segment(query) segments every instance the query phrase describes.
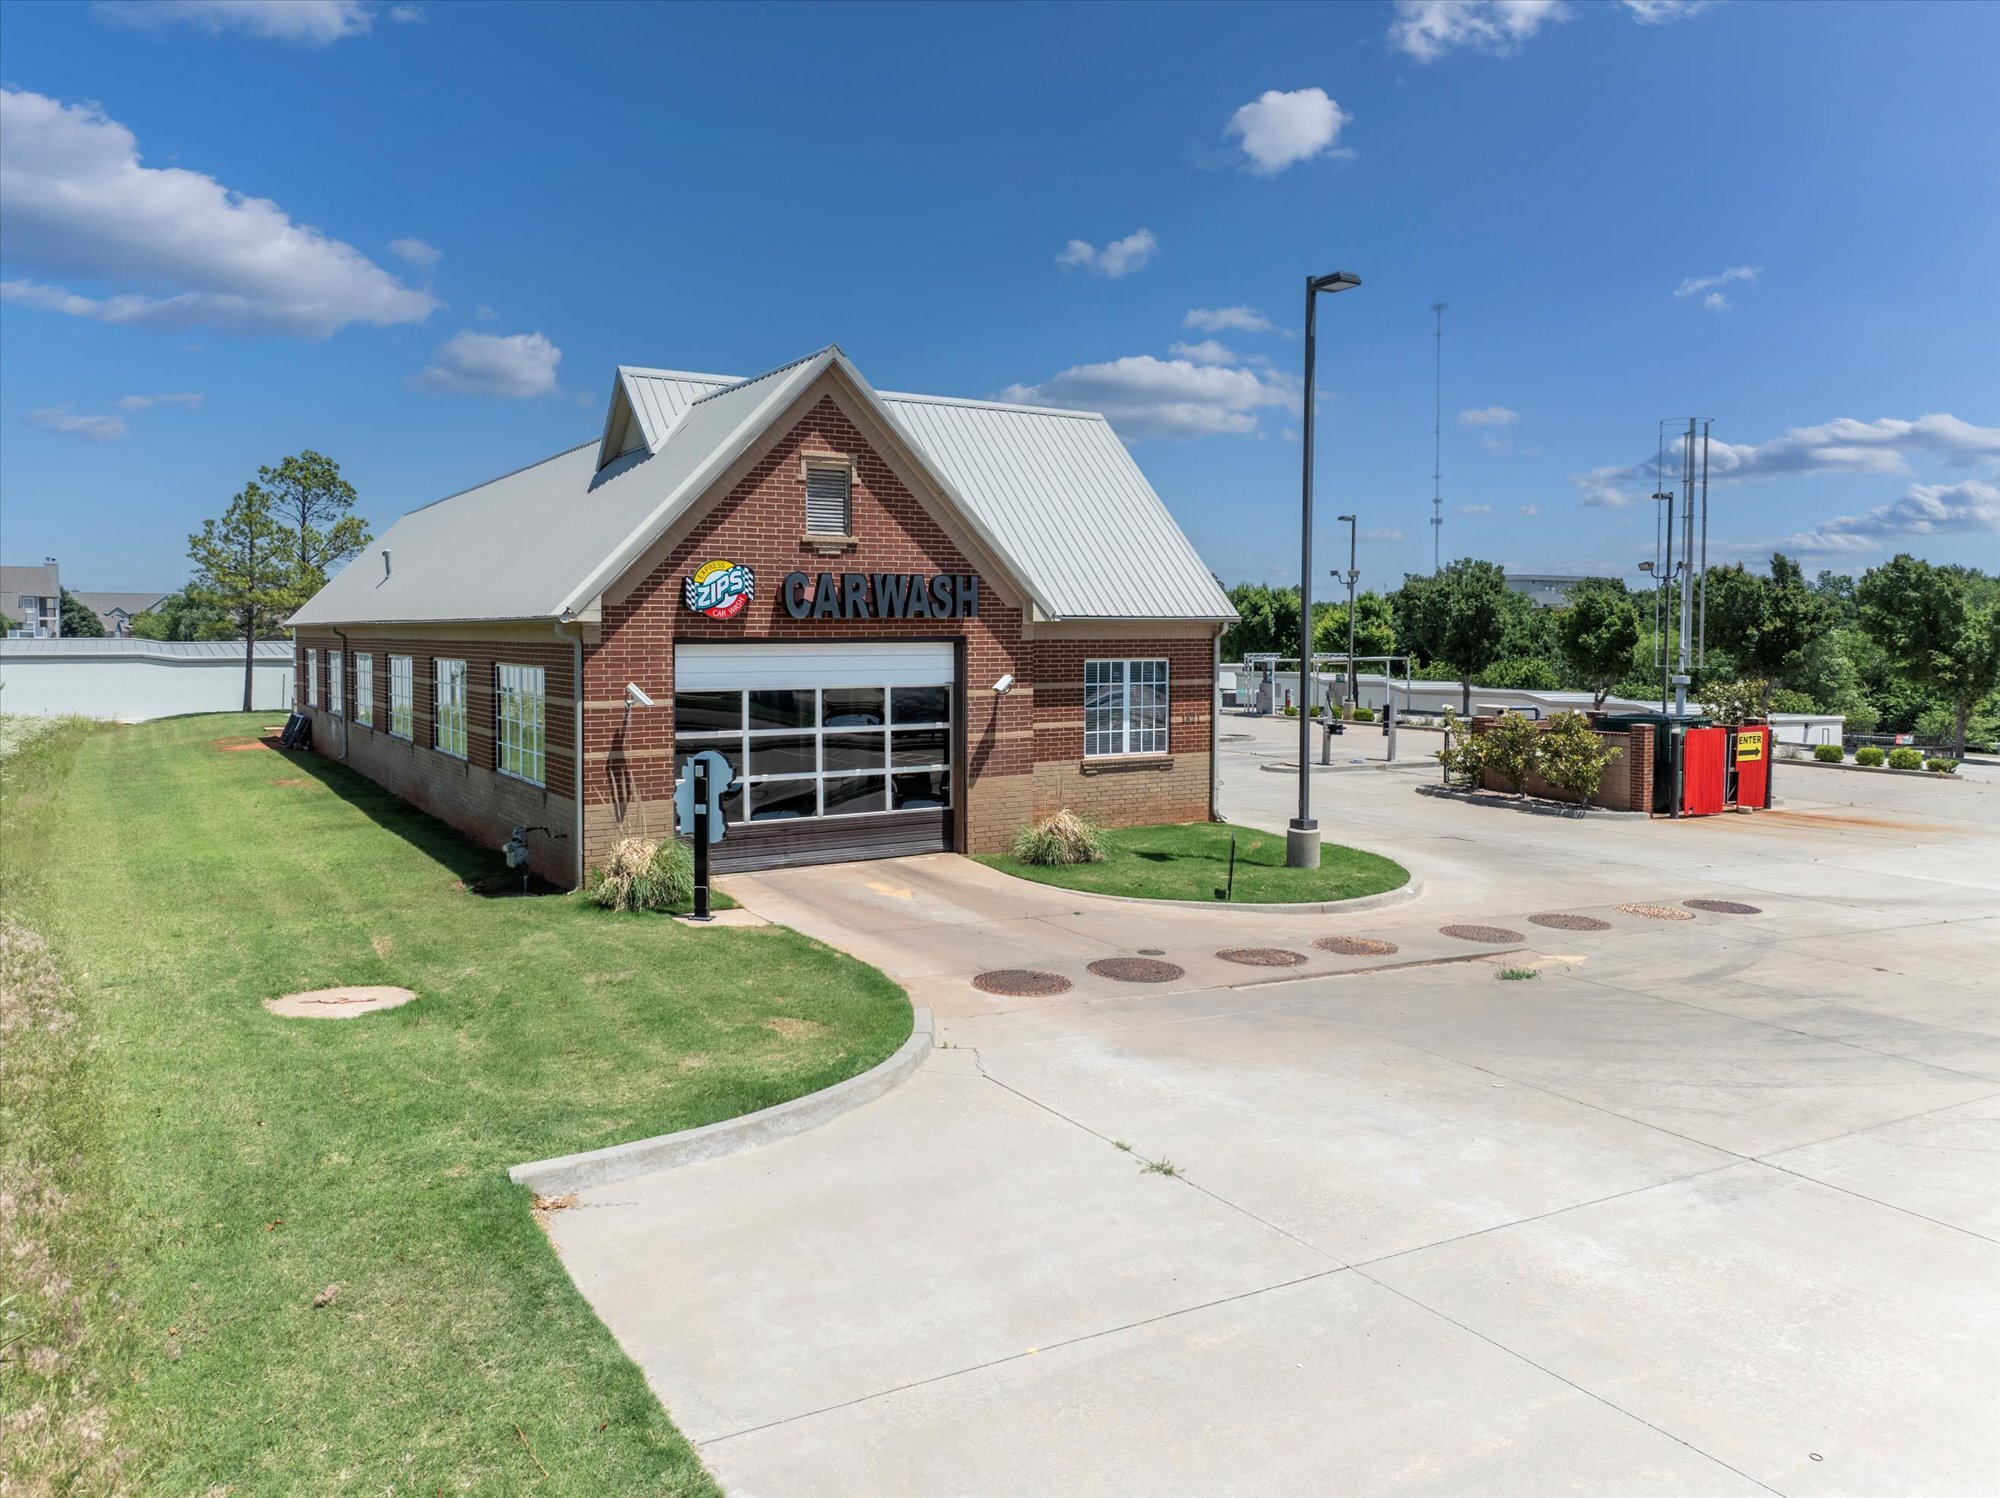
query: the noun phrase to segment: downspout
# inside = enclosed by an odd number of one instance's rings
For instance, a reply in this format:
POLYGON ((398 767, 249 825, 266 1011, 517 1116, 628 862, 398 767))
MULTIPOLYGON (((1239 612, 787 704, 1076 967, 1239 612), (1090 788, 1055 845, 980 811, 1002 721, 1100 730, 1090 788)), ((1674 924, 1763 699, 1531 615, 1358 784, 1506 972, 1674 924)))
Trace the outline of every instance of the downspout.
POLYGON ((1211 697, 1209 775, 1209 819, 1212 823, 1221 821, 1219 809, 1219 723, 1221 702, 1220 671, 1220 642, 1226 626, 1217 624, 1212 640, 1211 697))
MULTIPOLYGON (((346 674, 352 660, 351 644, 347 636, 339 628, 330 626, 331 632, 341 639, 342 647, 340 669, 340 696, 344 711, 338 716, 342 729, 342 742, 341 761, 346 763, 349 753, 353 704, 348 699, 346 688, 346 674)), ((329 699, 333 694, 331 681, 329 687, 329 699)))
POLYGON ((575 855, 575 888, 581 890, 585 884, 583 727, 584 705, 583 644, 580 625, 573 628, 565 619, 556 623, 555 630, 558 636, 568 638, 573 648, 572 685, 574 841, 575 855))

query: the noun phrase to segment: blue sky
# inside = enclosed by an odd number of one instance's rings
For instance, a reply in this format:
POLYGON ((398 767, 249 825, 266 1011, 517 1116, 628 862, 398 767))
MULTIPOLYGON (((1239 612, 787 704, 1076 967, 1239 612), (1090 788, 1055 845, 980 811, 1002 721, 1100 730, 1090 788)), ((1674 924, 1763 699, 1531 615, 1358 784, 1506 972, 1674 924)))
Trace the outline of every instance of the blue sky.
POLYGON ((1530 570, 1619 570, 1652 552, 1651 457, 1659 418, 1714 417, 1714 541, 1723 554, 1797 549, 1808 565, 1857 569, 1900 549, 2000 571, 2000 90, 2000 6, 1963 4, 1394 3, 1333 6, 695 8, 188 0, 188 4, 0 7, 0 551, 11 564, 56 554, 72 588, 173 587, 185 578, 184 537, 266 463, 308 446, 339 459, 378 530, 405 510, 596 435, 617 362, 746 374, 838 341, 877 387, 1107 408, 1161 494, 1224 581, 1291 578, 1296 572, 1301 284, 1306 273, 1352 269, 1365 285, 1321 304, 1320 566, 1346 562, 1335 512, 1362 516, 1364 587, 1430 566, 1433 302, 1444 299, 1444 549, 1530 570))

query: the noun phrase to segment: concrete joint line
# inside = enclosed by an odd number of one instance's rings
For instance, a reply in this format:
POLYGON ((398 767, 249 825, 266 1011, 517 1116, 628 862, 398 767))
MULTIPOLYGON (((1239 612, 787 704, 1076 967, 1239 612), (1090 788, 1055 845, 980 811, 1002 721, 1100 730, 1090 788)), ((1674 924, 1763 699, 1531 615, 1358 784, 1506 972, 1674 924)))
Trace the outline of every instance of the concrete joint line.
POLYGON ((579 1153, 516 1165, 507 1172, 511 1181, 546 1195, 619 1182, 730 1154, 812 1129, 883 1095, 915 1073, 934 1046, 933 1016, 927 1007, 913 1006, 913 1032, 891 1056, 866 1072, 789 1102, 704 1126, 579 1153))
POLYGON ((1307 972, 1291 972, 1225 986, 1228 992, 1319 979, 1370 975, 1407 969, 1482 961, 1492 957, 1513 955, 1531 949, 1525 946, 1493 949, 1365 967, 1307 972))

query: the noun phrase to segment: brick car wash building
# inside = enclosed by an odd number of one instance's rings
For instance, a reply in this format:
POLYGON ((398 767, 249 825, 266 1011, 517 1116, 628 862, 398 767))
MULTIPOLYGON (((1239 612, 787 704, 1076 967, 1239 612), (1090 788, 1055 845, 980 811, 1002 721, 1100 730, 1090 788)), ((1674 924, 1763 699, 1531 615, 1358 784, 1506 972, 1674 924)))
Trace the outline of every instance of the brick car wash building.
POLYGON ((1029 820, 1067 806, 1116 826, 1211 817, 1216 645, 1231 606, 1103 417, 1086 413, 874 392, 836 347, 749 380, 622 367, 600 439, 408 514, 293 616, 301 710, 312 718, 312 746, 488 845, 526 825, 533 868, 557 883, 579 882, 621 836, 669 832, 677 767, 699 749, 720 749, 740 777, 715 863, 723 869, 1001 847, 1029 820))

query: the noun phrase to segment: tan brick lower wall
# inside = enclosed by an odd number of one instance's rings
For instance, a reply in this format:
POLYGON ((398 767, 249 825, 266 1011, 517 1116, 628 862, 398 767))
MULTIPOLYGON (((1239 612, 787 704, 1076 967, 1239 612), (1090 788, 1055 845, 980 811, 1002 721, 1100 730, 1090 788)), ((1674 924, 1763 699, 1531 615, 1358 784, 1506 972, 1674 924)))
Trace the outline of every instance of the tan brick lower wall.
POLYGON ((513 826, 544 826, 564 835, 558 838, 535 832, 528 839, 532 871, 554 884, 568 886, 575 884, 574 802, 569 798, 376 729, 347 723, 322 709, 307 709, 313 720, 313 750, 328 760, 344 764, 420 810, 450 825, 481 845, 498 848, 510 838, 513 826))
POLYGON ((1033 818, 1035 805, 1034 776, 1027 774, 987 775, 972 784, 967 809, 967 853, 985 853, 1004 851, 1010 844, 1016 830, 1033 818))
POLYGON ((1206 752, 1120 760, 1044 761, 1035 766, 1033 816, 1040 819, 1066 807, 1110 827, 1205 821, 1209 819, 1210 757, 1206 752))

